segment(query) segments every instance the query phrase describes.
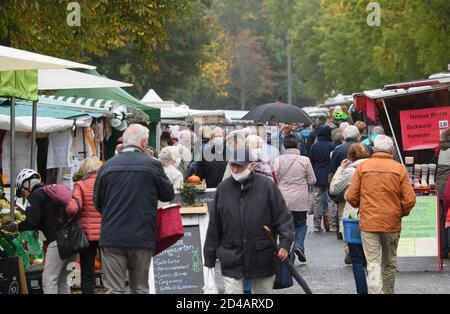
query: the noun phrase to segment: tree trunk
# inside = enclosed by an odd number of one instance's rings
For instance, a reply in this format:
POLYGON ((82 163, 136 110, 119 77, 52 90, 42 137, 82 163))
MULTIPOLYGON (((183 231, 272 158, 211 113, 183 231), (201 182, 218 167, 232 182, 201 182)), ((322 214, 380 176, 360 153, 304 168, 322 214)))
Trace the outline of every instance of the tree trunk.
POLYGON ((246 100, 245 95, 243 91, 241 91, 240 99, 241 105, 241 111, 244 111, 246 106, 246 100))

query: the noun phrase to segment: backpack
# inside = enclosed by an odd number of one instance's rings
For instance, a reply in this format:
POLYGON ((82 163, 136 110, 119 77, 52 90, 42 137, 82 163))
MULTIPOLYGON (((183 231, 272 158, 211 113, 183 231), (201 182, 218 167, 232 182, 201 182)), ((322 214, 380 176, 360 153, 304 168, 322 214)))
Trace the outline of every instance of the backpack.
POLYGON ((72 198, 72 191, 66 186, 62 184, 54 184, 52 185, 48 185, 43 187, 43 191, 45 195, 49 198, 57 205, 62 206, 66 206, 72 198))

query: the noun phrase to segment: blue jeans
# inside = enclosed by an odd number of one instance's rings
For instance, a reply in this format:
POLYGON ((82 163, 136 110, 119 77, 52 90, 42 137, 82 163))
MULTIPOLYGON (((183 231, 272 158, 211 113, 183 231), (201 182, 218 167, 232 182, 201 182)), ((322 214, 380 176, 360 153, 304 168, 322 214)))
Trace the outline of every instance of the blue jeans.
POLYGON ((252 294, 252 281, 253 280, 245 278, 247 279, 244 279, 244 294, 252 294))
POLYGON ((352 244, 348 243, 349 252, 352 262, 352 267, 358 295, 359 294, 368 294, 368 288, 366 280, 366 275, 365 268, 367 266, 362 244, 352 244))
MULTIPOLYGON (((305 252, 304 241, 306 236, 307 230, 307 212, 296 212, 292 211, 294 225, 295 237, 295 248, 299 248, 304 254, 305 252)), ((295 256, 293 252, 290 254, 290 258, 291 262, 294 262, 295 258, 295 256)))

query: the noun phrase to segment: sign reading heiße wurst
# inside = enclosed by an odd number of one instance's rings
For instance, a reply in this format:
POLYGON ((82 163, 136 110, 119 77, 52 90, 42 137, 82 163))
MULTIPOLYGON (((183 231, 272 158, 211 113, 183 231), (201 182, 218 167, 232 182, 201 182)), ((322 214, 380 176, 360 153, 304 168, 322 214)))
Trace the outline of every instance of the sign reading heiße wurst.
POLYGON ((433 149, 440 143, 440 134, 449 127, 450 117, 450 107, 440 107, 438 108, 422 109, 418 110, 402 111, 400 113, 401 128, 402 132, 403 148, 404 151, 410 151, 426 149, 433 149))

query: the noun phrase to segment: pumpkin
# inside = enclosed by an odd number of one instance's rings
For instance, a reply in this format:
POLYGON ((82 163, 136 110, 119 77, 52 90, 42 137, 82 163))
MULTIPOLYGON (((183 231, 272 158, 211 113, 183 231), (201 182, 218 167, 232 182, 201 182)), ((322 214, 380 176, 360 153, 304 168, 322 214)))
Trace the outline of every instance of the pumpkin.
POLYGON ((96 258, 95 261, 94 269, 96 270, 100 270, 102 265, 101 266, 101 262, 100 260, 96 258))
POLYGON ((201 184, 201 180, 198 176, 194 175, 192 176, 187 179, 187 183, 194 184, 201 184))

